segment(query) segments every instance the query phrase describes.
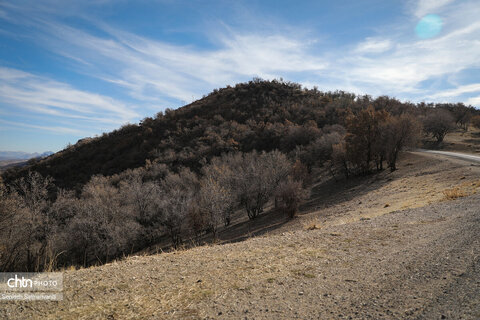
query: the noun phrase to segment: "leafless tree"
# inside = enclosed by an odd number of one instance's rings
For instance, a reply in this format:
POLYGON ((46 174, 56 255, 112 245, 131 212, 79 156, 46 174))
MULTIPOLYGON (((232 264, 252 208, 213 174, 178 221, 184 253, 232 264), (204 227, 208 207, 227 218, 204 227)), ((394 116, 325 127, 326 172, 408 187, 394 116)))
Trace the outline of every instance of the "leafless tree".
POLYGON ((292 218, 296 215, 300 202, 308 197, 308 193, 302 186, 302 181, 295 181, 292 179, 287 179, 286 181, 282 181, 277 188, 276 192, 276 196, 278 200, 278 209, 285 214, 287 214, 289 218, 292 218))
POLYGON ((26 252, 26 270, 31 271, 39 271, 52 255, 50 248, 53 223, 50 216, 50 209, 51 203, 49 199, 49 188, 52 188, 52 179, 42 177, 38 172, 29 172, 27 176, 21 178, 13 183, 13 187, 19 196, 19 202, 23 212, 23 227, 26 234, 25 250, 26 252))
POLYGON ((473 126, 479 129, 480 129, 480 115, 476 115, 471 118, 471 122, 473 126))
POLYGON ((386 159, 392 172, 396 170, 396 164, 399 152, 408 147, 414 147, 420 138, 422 129, 421 124, 414 116, 406 114, 396 117, 392 117, 382 126, 382 135, 385 137, 383 146, 384 146, 386 154, 386 159))
POLYGON ((445 135, 449 132, 454 129, 454 118, 448 110, 442 109, 435 109, 437 110, 432 110, 428 113, 423 122, 424 130, 427 134, 431 134, 437 141, 440 144, 444 139, 445 135))
POLYGON ((81 200, 78 206, 78 212, 71 220, 68 227, 67 234, 70 243, 75 244, 70 249, 77 259, 86 265, 96 261, 100 263, 104 263, 110 259, 131 251, 139 233, 140 227, 136 220, 135 213, 130 210, 116 187, 112 186, 109 180, 102 176, 95 176, 91 180, 83 189, 81 200))
POLYGON ((182 240, 181 236, 185 231, 185 227, 187 226, 189 212, 193 204, 193 200, 199 189, 199 184, 196 175, 187 169, 183 169, 177 174, 168 174, 161 184, 161 187, 164 192, 156 201, 157 210, 161 216, 161 225, 167 229, 173 243, 174 247, 178 247, 182 240))
POLYGON ((25 245, 28 241, 27 234, 24 229, 24 210, 22 210, 19 197, 15 192, 8 192, 3 183, 0 183, 0 272, 13 271, 20 271, 20 268, 24 268, 26 263, 26 249, 25 245))

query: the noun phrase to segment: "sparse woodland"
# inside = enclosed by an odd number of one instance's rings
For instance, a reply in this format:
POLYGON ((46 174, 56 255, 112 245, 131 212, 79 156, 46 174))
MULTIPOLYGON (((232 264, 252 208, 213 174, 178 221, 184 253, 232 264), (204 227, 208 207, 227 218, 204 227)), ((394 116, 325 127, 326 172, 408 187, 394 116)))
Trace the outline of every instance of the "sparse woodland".
POLYGON ((45 159, 34 161, 25 168, 15 168, 4 173, 0 185, 0 271, 30 271, 49 270, 68 265, 85 266, 102 263, 145 248, 168 236, 174 248, 186 241, 210 234, 214 240, 220 227, 230 225, 233 213, 240 210, 253 221, 269 206, 284 213, 286 217, 294 217, 302 200, 308 197, 312 168, 323 167, 337 178, 368 174, 387 169, 394 172, 399 153, 408 148, 415 148, 423 135, 430 135, 440 144, 447 133, 456 127, 468 130, 469 123, 480 128, 479 110, 459 104, 420 104, 404 103, 389 97, 372 98, 343 92, 321 92, 316 89, 306 90, 293 82, 256 80, 217 90, 200 100, 177 110, 167 110, 153 118, 145 118, 139 125, 130 124, 100 137, 84 139, 45 159))

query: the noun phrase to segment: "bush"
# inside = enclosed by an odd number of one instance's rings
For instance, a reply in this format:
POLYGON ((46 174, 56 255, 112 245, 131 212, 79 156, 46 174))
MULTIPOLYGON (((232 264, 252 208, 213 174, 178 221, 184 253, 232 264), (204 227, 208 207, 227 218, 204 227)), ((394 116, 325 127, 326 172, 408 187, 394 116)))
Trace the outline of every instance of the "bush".
POLYGON ((297 212, 300 202, 306 198, 308 194, 305 189, 303 189, 301 181, 293 181, 291 178, 286 181, 281 182, 277 188, 276 193, 276 201, 277 209, 281 212, 285 214, 290 218, 294 218, 297 212))
POLYGON ((471 118, 471 124, 475 127, 479 129, 480 129, 480 115, 477 115, 471 118))

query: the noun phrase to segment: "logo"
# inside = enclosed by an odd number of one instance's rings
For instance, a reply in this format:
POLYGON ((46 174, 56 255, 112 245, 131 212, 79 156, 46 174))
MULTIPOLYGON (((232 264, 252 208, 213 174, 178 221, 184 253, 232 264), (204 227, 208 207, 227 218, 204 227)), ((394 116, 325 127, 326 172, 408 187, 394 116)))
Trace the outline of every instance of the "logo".
POLYGON ((19 279, 16 273, 14 278, 9 278, 7 282, 8 287, 13 288, 32 288, 33 286, 33 281, 32 279, 28 279, 22 276, 22 277, 23 278, 19 279))

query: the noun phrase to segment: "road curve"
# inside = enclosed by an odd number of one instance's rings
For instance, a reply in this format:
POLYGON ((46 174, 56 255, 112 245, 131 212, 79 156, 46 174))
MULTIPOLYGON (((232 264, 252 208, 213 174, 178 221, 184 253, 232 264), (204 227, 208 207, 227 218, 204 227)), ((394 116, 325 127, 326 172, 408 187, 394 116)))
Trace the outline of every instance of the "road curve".
POLYGON ((434 150, 418 149, 413 152, 436 154, 438 154, 461 159, 480 163, 480 156, 469 154, 460 153, 454 152, 440 151, 434 150))

